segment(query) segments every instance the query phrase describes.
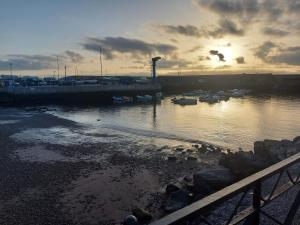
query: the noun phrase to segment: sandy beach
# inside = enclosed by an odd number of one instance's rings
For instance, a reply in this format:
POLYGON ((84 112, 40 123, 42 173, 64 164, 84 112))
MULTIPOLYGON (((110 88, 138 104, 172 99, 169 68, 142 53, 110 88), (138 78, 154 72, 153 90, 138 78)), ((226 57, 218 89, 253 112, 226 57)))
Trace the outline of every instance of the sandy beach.
POLYGON ((216 164, 218 160, 215 153, 202 155, 193 147, 193 143, 187 143, 164 139, 154 144, 146 138, 142 143, 132 141, 128 134, 120 132, 108 133, 107 129, 101 133, 94 133, 82 124, 65 119, 41 111, 21 108, 1 108, 0 121, 0 141, 1 145, 0 158, 0 196, 1 201, 0 214, 0 224, 119 224, 136 207, 144 208, 157 218, 161 216, 163 212, 160 208, 164 197, 164 189, 169 182, 177 182, 190 175, 202 168, 216 164))

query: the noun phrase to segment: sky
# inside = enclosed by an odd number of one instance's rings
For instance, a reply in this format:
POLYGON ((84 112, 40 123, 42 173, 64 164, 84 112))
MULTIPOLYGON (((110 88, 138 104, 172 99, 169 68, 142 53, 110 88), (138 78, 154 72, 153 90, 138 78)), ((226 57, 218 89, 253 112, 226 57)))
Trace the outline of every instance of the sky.
POLYGON ((300 0, 150 0, 22 0, 0 0, 0 74, 10 74, 10 62, 12 66, 14 75, 28 75, 51 76, 63 73, 66 65, 68 75, 100 75, 100 48, 103 64, 103 75, 150 75, 151 71, 150 62, 152 57, 161 56, 162 60, 158 64, 158 75, 262 73, 287 74, 300 73, 300 0))

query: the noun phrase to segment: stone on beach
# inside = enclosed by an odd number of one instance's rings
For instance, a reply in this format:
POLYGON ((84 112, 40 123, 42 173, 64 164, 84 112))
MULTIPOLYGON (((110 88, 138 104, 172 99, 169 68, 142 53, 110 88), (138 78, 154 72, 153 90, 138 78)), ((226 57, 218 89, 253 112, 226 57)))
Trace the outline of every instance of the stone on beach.
POLYGON ((254 154, 251 152, 235 152, 237 153, 233 153, 223 154, 219 161, 219 164, 227 168, 238 178, 243 178, 248 176, 265 168, 270 165, 270 163, 258 157, 254 154))
POLYGON ((166 193, 169 194, 170 194, 179 190, 181 189, 177 186, 173 184, 168 184, 166 188, 166 193))
POLYGON ((293 156, 291 155, 295 154, 300 151, 300 147, 298 143, 299 138, 298 140, 296 137, 293 141, 287 140, 283 140, 279 141, 275 140, 270 140, 258 141, 254 143, 254 153, 259 157, 270 162, 271 164, 276 163, 283 160, 288 157, 293 156))
POLYGON ((138 220, 134 215, 130 215, 126 217, 123 223, 123 225, 138 225, 138 220))
POLYGON ((226 168, 221 166, 217 166, 219 167, 215 167, 202 170, 195 174, 194 175, 194 188, 197 193, 200 193, 205 195, 208 194, 212 193, 212 192, 223 188, 233 183, 235 179, 235 178, 229 169, 226 168))
POLYGON ((136 208, 132 210, 133 215, 140 221, 148 221, 152 220, 152 215, 150 213, 145 210, 141 208, 136 208))
POLYGON ((184 190, 179 190, 170 194, 169 198, 168 198, 164 208, 166 212, 173 212, 182 208, 188 205, 190 196, 189 197, 189 192, 188 192, 184 190))

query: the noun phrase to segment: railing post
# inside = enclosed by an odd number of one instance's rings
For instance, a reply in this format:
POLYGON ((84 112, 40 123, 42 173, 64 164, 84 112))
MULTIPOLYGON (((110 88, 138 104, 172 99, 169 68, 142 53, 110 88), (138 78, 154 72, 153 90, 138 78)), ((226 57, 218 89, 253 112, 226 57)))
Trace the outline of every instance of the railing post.
POLYGON ((259 181, 254 185, 253 194, 253 208, 255 211, 255 213, 253 215, 253 225, 259 225, 260 223, 260 216, 261 200, 261 182, 259 181))
POLYGON ((293 222, 300 205, 300 190, 299 190, 296 197, 294 201, 286 218, 284 225, 291 225, 293 222))

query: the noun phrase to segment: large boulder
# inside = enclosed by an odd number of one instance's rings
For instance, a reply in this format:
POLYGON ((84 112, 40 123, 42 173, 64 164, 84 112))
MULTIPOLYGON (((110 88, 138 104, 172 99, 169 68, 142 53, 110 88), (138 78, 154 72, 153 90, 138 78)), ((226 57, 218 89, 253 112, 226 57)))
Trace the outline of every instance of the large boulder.
POLYGON ((173 212, 178 210, 188 205, 190 199, 189 194, 190 193, 184 190, 178 190, 178 191, 171 193, 165 204, 164 208, 166 212, 173 212))
POLYGON ((285 159, 290 156, 299 152, 300 148, 300 146, 298 146, 298 140, 296 137, 293 141, 287 140, 278 141, 274 140, 269 140, 259 141, 254 143, 254 151, 255 155, 256 155, 262 159, 269 161, 271 164, 276 163, 285 159))
POLYGON ((194 175, 193 179, 194 185, 194 189, 196 193, 200 193, 206 195, 223 188, 231 184, 235 181, 235 177, 234 176, 230 171, 229 169, 220 166, 218 167, 211 168, 207 169, 204 169, 195 174, 194 175))
POLYGON ((219 161, 219 164, 227 168, 239 179, 244 178, 263 169, 267 167, 272 163, 267 160, 262 159, 264 158, 259 157, 251 152, 237 152, 235 153, 223 154, 219 161))
POLYGON ((295 143, 300 143, 300 136, 298 136, 294 138, 293 141, 295 143))

